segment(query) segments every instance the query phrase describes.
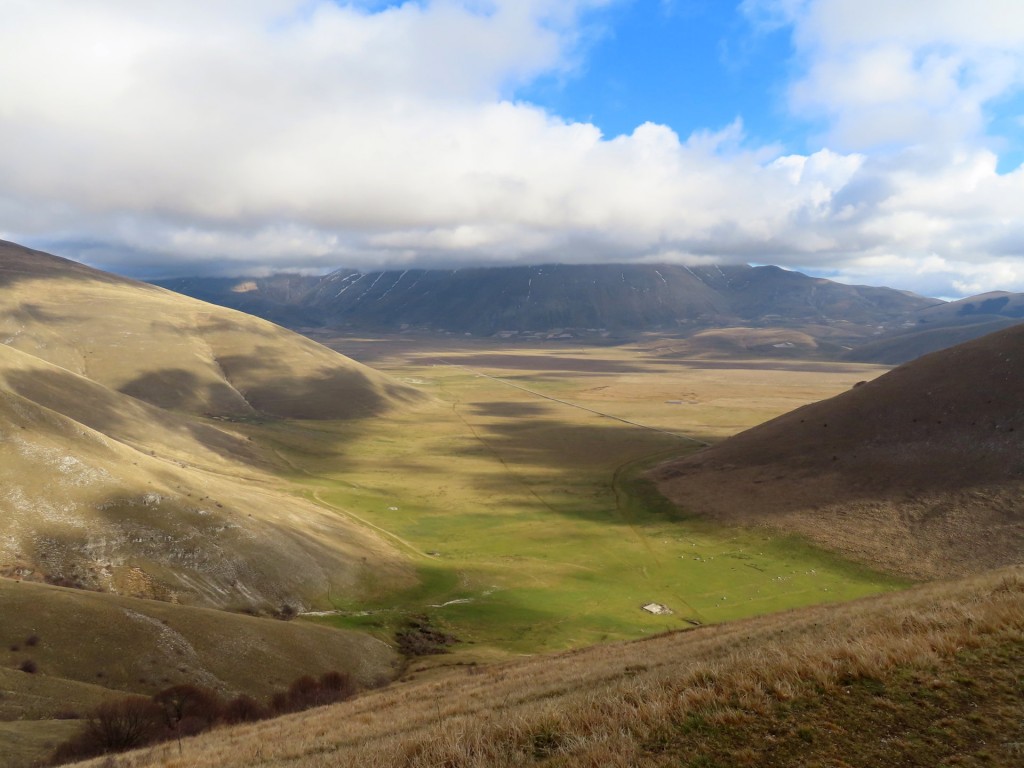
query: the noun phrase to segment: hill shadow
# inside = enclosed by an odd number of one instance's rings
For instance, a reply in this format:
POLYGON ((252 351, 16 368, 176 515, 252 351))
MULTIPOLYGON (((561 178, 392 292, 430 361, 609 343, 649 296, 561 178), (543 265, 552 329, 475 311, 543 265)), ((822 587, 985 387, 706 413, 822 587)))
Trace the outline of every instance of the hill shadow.
POLYGON ((120 392, 163 409, 218 416, 255 415, 254 411, 241 395, 224 382, 204 382, 193 372, 178 368, 170 368, 145 373, 119 388, 120 392))
POLYGON ((549 413, 551 409, 549 405, 524 402, 504 401, 493 401, 495 402, 474 403, 470 406, 476 414, 501 418, 531 418, 540 417, 549 413))
MULTIPOLYGON (((340 365, 320 368, 317 375, 298 376, 275 362, 277 350, 270 348, 260 348, 252 355, 232 355, 216 358, 228 382, 244 395, 246 400, 256 411, 277 417, 310 420, 347 420, 371 417, 385 413, 392 405, 385 396, 388 386, 382 391, 365 373, 354 366, 340 365)), ((397 384, 391 393, 403 391, 397 384)))
MULTIPOLYGON (((140 413, 134 414, 112 393, 99 385, 70 373, 54 370, 36 369, 5 372, 5 378, 11 391, 39 405, 64 416, 120 442, 127 439, 140 444, 130 446, 137 449, 149 448, 135 436, 142 424, 150 424, 175 432, 184 431, 194 440, 209 450, 223 457, 249 464, 264 463, 248 441, 220 430, 213 426, 192 421, 185 417, 163 412, 143 403, 139 403, 140 413)), ((188 377, 179 377, 184 382, 188 377)))
POLYGON ((12 309, 5 313, 9 317, 13 320, 20 323, 41 323, 47 325, 52 325, 63 324, 69 322, 68 318, 64 316, 56 314, 49 310, 37 304, 26 302, 22 302, 12 309))

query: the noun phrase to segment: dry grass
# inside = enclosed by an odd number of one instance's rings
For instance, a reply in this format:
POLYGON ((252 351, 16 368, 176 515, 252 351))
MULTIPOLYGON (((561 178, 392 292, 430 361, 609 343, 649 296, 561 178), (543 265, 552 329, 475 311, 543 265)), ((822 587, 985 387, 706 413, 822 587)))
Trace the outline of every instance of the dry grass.
MULTIPOLYGON (((718 626, 481 669, 473 668, 440 680, 398 686, 339 705, 250 727, 226 729, 187 742, 183 755, 164 747, 92 765, 176 768, 265 765, 301 768, 343 765, 378 766, 517 766, 535 764, 586 766, 769 764, 760 758, 771 753, 783 764, 814 764, 789 758, 779 745, 783 736, 820 747, 824 765, 859 764, 856 749, 878 748, 879 734, 857 726, 874 718, 903 739, 892 748, 913 749, 915 714, 923 711, 915 680, 928 681, 925 688, 954 702, 963 688, 971 701, 983 701, 1006 731, 987 759, 989 764, 1014 765, 1013 748, 1024 736, 1011 731, 1020 724, 1019 672, 1024 644, 1024 568, 1011 568, 954 582, 929 584, 909 591, 836 606, 817 607, 718 626), (743 739, 788 724, 766 742, 743 739), (986 682, 999 681, 998 696, 986 700, 986 682), (716 763, 715 749, 729 748, 724 763, 716 763)), ((950 737, 948 745, 937 735, 928 744, 948 757, 972 753, 983 730, 976 718, 929 725, 950 737)))
POLYGON ((1024 449, 1024 419, 1018 385, 1024 373, 1024 326, 1018 326, 919 359, 832 398, 800 408, 733 437, 699 453, 661 467, 652 475, 665 495, 686 510, 726 524, 765 526, 801 533, 822 547, 891 572, 922 579, 977 572, 1020 562, 1024 546, 1024 512, 1019 500, 1024 484, 1020 458, 1024 449))
POLYGON ((294 496, 279 475, 288 469, 272 451, 243 435, 232 421, 280 417, 360 421, 422 397, 418 392, 296 334, 260 320, 0 242, 0 448, 0 575, 231 609, 275 610, 325 604, 329 590, 354 589, 368 571, 399 588, 413 582, 412 570, 388 544, 364 528, 294 496))
MULTIPOLYGON (((226 694, 245 693, 262 697, 284 688, 298 676, 337 670, 351 674, 366 686, 391 677, 399 658, 393 649, 363 633, 334 630, 299 621, 290 622, 105 594, 0 579, 0 686, 17 694, 10 703, 24 705, 10 712, 0 697, 0 719, 52 717, 51 708, 60 708, 61 689, 49 690, 43 684, 89 686, 74 695, 88 707, 97 686, 117 691, 152 694, 172 685, 187 683, 205 686, 226 694), (35 663, 38 671, 32 675, 13 671, 27 658, 35 663), (28 707, 28 698, 39 699, 41 710, 28 707)), ((70 708, 69 689, 63 692, 65 708, 70 708)))

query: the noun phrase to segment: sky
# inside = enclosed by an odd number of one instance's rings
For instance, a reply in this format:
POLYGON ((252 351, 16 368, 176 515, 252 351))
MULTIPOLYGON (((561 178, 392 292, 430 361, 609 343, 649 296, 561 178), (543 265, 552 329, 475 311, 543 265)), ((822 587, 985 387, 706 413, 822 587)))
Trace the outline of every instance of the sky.
POLYGON ((888 286, 949 298, 996 290, 1024 291, 1024 1, 1013 0, 350 0, 0 0, 0 237, 135 277, 397 268, 554 263, 641 262, 774 264, 846 282, 888 286))

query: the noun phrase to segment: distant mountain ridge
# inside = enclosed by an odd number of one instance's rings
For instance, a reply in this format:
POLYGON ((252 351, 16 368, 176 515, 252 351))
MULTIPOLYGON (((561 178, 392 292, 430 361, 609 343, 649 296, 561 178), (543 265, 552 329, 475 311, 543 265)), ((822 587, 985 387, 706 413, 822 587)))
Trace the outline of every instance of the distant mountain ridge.
POLYGON ((289 324, 382 330, 416 329, 479 335, 548 333, 559 330, 584 335, 660 330, 664 331, 749 323, 887 323, 942 302, 895 289, 846 285, 774 267, 729 266, 613 265, 554 265, 436 270, 417 269, 365 273, 342 269, 320 278, 285 274, 263 279, 186 278, 158 281, 158 285, 196 297, 289 324))

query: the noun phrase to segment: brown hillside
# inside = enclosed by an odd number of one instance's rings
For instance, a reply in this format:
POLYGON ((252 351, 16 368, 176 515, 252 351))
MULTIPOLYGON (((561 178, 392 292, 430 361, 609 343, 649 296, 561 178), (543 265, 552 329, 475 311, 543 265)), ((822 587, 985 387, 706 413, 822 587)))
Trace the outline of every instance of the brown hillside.
POLYGON ((369 573, 404 585, 412 571, 374 532, 296 495, 279 475, 292 472, 277 454, 224 419, 269 416, 321 419, 368 417, 420 396, 417 392, 318 344, 265 322, 14 245, 0 243, 0 575, 223 608, 268 611, 325 604, 328 592, 352 589, 369 573))
POLYGON ((303 675, 319 675, 333 670, 349 674, 365 687, 393 677, 400 658, 385 644, 362 633, 326 628, 302 621, 282 621, 31 583, 0 579, 0 736, 0 767, 21 768, 40 765, 57 744, 82 727, 80 718, 104 701, 119 699, 129 693, 150 695, 174 685, 191 684, 211 688, 227 698, 241 693, 265 699, 303 675), (21 670, 26 662, 34 664, 32 674, 21 670))
POLYGON ((185 742, 180 753, 174 743, 94 761, 88 766, 122 765, 137 768, 325 768, 329 766, 506 768, 536 766, 632 768, 638 766, 910 766, 926 768, 942 765, 1019 766, 1023 733, 1019 674, 1024 664, 1024 575, 1017 568, 947 583, 935 583, 886 596, 780 614, 490 667, 455 670, 445 678, 408 683, 362 695, 348 702, 253 725, 216 730, 185 742))
POLYGON ((239 416, 265 415, 306 419, 348 419, 376 415, 402 402, 418 399, 419 393, 314 342, 265 321, 141 283, 113 276, 60 258, 0 241, 0 342, 109 387, 161 407, 198 415, 239 416))
POLYGON ((652 474, 663 492, 683 509, 731 523, 769 525, 799 533, 823 545, 867 563, 920 578, 975 572, 1024 560, 1024 388, 1024 326, 1018 326, 916 360, 834 398, 801 408, 687 458, 661 467, 652 474))
POLYGON ((236 609, 275 610, 286 604, 298 607, 322 600, 330 589, 343 589, 357 582, 367 567, 402 580, 407 577, 396 553, 371 533, 310 502, 290 496, 266 469, 263 452, 236 434, 163 411, 0 344, 0 574, 148 597, 157 597, 236 609))
POLYGON ((350 672, 364 687, 391 676, 399 660, 397 653, 386 644, 363 633, 327 628, 303 621, 283 621, 106 594, 0 579, 0 613, 6 618, 0 628, 0 686, 24 694, 32 681, 39 690, 44 679, 58 691, 36 690, 35 703, 16 698, 0 700, 0 719, 40 719, 60 709, 59 688, 89 684, 119 691, 152 694, 168 686, 183 683, 201 684, 226 694, 245 693, 262 697, 284 688, 297 676, 335 670, 350 672), (17 665, 28 658, 36 663, 35 677, 15 674, 17 665), (24 640, 33 637, 31 646, 24 640))

